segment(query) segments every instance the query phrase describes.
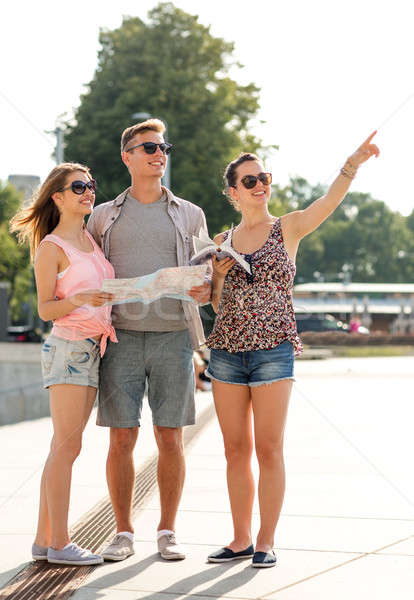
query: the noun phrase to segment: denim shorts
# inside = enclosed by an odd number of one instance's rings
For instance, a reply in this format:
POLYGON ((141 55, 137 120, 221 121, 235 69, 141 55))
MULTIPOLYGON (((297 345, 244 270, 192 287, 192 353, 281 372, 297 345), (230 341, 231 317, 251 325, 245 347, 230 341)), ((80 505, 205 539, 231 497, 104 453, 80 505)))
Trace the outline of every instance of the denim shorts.
POLYGON ((97 424, 103 426, 118 428, 136 427, 140 425, 144 394, 147 386, 149 404, 152 414, 153 425, 157 426, 177 428, 195 423, 195 382, 192 349, 189 330, 165 332, 145 332, 130 330, 116 329, 118 343, 109 342, 106 352, 101 361, 97 424))
POLYGON ((260 350, 231 353, 221 349, 210 349, 210 361, 206 373, 212 379, 224 383, 254 387, 287 379, 294 380, 294 352, 292 342, 285 341, 276 347, 268 350, 260 350))
POLYGON ((42 373, 44 381, 44 387, 47 388, 52 385, 63 384, 70 384, 98 388, 99 376, 100 352, 100 342, 91 338, 76 341, 63 339, 52 334, 50 334, 44 343, 42 351, 42 373))

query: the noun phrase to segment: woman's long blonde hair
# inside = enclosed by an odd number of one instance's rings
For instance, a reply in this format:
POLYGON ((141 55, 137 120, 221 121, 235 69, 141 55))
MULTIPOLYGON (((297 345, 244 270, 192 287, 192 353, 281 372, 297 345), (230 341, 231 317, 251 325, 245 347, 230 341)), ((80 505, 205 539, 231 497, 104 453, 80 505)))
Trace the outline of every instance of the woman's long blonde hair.
POLYGON ((18 241, 22 244, 28 240, 30 244, 30 255, 33 261, 38 247, 45 236, 52 232, 56 227, 59 221, 60 217, 59 211, 52 197, 53 194, 59 191, 65 186, 68 175, 74 172, 83 172, 91 179, 90 171, 86 166, 76 163, 67 162, 57 165, 49 174, 43 183, 39 188, 32 196, 27 206, 23 206, 15 216, 11 219, 9 227, 10 231, 18 233, 18 241))

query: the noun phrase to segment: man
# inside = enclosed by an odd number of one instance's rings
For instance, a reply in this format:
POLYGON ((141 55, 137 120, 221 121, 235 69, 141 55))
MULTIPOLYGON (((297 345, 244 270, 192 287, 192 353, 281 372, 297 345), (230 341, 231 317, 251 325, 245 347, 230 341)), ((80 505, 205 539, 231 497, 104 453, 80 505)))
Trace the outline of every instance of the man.
MULTIPOLYGON (((110 445, 107 462, 107 482, 117 525, 117 534, 101 554, 107 560, 122 560, 133 554, 132 499, 135 473, 133 453, 138 436, 143 398, 147 383, 155 437, 159 454, 157 474, 160 495, 161 515, 157 535, 158 549, 163 559, 185 559, 185 552, 175 537, 175 522, 185 477, 185 461, 181 428, 195 423, 193 352, 203 341, 203 330, 196 302, 164 298, 147 305, 139 302, 113 306, 112 317, 119 343, 109 343, 101 364, 97 425, 110 427, 110 445)), ((126 129, 121 137, 121 156, 131 175, 131 186, 114 200, 96 207, 88 223, 88 228, 114 267, 116 278, 128 278, 146 275, 162 268, 188 265, 193 250, 192 235, 198 236, 201 228, 206 228, 204 212, 196 205, 176 197, 161 184, 171 146, 164 141, 165 126, 159 119, 150 119, 126 129)), ((201 303, 209 302, 211 290, 211 274, 209 270, 205 283, 188 291, 192 299, 201 303)))

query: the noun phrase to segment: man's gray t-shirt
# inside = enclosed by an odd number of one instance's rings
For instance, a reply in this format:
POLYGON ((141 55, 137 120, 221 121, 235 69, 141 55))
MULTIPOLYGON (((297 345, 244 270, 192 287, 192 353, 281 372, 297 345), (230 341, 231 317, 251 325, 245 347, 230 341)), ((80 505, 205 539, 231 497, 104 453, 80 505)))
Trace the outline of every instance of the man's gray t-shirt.
MULTIPOLYGON (((128 192, 119 217, 112 226, 110 237, 110 250, 108 258, 115 270, 115 278, 131 278, 143 276, 154 272, 162 268, 177 267, 176 229, 167 211, 168 203, 165 193, 156 203, 144 204, 135 199, 128 192)), ((114 305, 112 313, 112 322, 115 328, 143 331, 171 331, 187 329, 181 302, 182 301, 165 297, 148 304, 137 302, 114 305)))

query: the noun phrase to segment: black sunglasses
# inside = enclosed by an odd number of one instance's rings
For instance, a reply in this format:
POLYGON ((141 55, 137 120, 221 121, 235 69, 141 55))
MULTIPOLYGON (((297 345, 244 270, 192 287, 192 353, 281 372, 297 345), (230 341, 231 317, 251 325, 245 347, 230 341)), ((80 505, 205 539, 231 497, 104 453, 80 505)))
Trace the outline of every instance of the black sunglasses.
POLYGON ((124 151, 129 152, 137 147, 143 146, 146 153, 149 154, 154 154, 158 146, 163 154, 166 155, 170 154, 172 148, 172 144, 164 142, 159 144, 152 142, 145 142, 132 147, 124 151))
POLYGON ((57 191, 62 192, 71 189, 73 193, 78 194, 76 195, 81 195, 85 192, 87 188, 93 193, 95 193, 97 188, 97 182, 93 179, 89 180, 91 181, 86 182, 79 180, 74 181, 69 186, 57 191))
POLYGON ((247 175, 241 178, 240 182, 234 186, 236 188, 241 182, 246 189, 253 189, 256 185, 258 180, 264 185, 270 185, 272 182, 272 173, 261 172, 257 177, 253 175, 247 175))

